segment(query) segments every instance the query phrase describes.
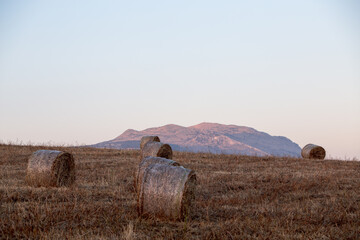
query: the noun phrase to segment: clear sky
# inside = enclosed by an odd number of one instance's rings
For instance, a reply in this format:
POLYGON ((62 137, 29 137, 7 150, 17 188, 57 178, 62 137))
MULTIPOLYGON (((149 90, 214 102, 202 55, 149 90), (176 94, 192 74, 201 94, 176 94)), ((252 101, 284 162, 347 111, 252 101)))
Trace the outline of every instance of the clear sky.
POLYGON ((329 157, 360 158, 360 0, 315 0, 195 1, 22 1, 0 0, 0 140, 4 142, 14 141, 61 144, 89 144, 112 139, 129 128, 140 130, 172 123, 187 126, 208 122, 246 126, 275 135, 286 136, 303 147, 307 142, 324 146, 329 157))

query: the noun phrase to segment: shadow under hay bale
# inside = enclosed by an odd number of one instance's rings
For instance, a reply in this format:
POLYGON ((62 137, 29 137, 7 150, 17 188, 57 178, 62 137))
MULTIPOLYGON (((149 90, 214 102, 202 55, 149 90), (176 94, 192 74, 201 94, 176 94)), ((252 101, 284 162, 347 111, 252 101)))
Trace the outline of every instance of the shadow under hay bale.
POLYGON ((160 142, 148 142, 143 148, 141 152, 141 157, 142 159, 149 156, 156 157, 160 157, 170 159, 172 159, 173 154, 171 146, 167 144, 164 144, 160 142))
POLYGON ((138 210, 140 215, 147 216, 156 217, 171 220, 183 220, 191 217, 193 203, 195 199, 196 175, 194 171, 180 166, 173 166, 161 164, 150 164, 145 170, 142 182, 140 184, 140 189, 138 203, 139 208, 138 210))
POLYGON ((316 159, 324 159, 326 155, 326 152, 324 148, 320 146, 313 144, 308 144, 302 149, 301 154, 303 158, 316 159))
POLYGON ((65 186, 69 186, 73 184, 75 180, 75 165, 73 156, 69 153, 60 151, 50 150, 38 150, 31 155, 28 161, 27 173, 26 178, 26 182, 30 185, 38 187, 39 186, 52 186, 56 187, 65 186))
POLYGON ((140 163, 138 167, 135 171, 134 181, 134 185, 137 193, 139 193, 140 188, 140 184, 142 183, 145 170, 149 165, 154 164, 161 164, 173 166, 180 166, 180 164, 172 160, 164 158, 158 157, 145 157, 140 163))
POLYGON ((140 146, 140 150, 142 150, 145 145, 149 142, 160 142, 160 138, 157 136, 143 136, 141 139, 140 146))

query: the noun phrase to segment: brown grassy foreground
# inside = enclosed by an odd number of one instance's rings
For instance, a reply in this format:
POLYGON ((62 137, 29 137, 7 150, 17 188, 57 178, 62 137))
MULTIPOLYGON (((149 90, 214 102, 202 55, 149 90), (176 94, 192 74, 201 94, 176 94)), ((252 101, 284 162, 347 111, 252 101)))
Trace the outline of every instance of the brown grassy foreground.
POLYGON ((360 239, 360 162, 350 161, 327 161, 283 158, 183 153, 175 152, 173 159, 187 167, 196 171, 199 185, 195 204, 196 208, 191 219, 181 222, 170 222, 153 219, 142 219, 137 216, 132 174, 139 155, 139 151, 78 148, 44 147, 0 145, 0 239, 25 238, 60 239, 68 238, 81 239, 251 239, 360 239), (70 188, 33 188, 24 184, 27 162, 30 154, 39 149, 53 149, 67 151, 73 154, 76 162, 77 172, 76 184, 70 188))

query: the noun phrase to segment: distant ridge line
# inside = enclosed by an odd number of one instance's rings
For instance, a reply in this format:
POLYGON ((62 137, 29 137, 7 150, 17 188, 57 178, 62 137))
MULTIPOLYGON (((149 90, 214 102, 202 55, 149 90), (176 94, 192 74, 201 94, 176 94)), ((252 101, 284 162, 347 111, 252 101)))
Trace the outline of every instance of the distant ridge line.
POLYGON ((270 155, 277 156, 281 156, 300 157, 301 149, 298 144, 283 136, 272 136, 267 133, 258 131, 254 128, 242 126, 203 122, 203 123, 188 127, 172 124, 158 127, 154 127, 139 131, 132 129, 128 129, 117 137, 111 140, 98 143, 88 146, 102 148, 129 149, 139 149, 140 140, 142 136, 151 135, 155 135, 159 136, 162 142, 170 144, 174 151, 205 152, 220 154, 234 154, 264 156, 270 155))

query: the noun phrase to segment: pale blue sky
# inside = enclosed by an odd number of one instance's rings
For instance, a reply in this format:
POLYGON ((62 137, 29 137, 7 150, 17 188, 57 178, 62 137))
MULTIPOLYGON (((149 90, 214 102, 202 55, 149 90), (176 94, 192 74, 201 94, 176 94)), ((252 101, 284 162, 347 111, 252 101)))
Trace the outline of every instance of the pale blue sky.
POLYGON ((204 121, 249 126, 273 135, 285 136, 302 146, 308 143, 315 143, 325 147, 330 157, 360 158, 360 2, 355 0, 246 1, 11 1, 0 0, 0 140, 4 142, 20 140, 24 142, 66 144, 89 144, 111 139, 129 128, 140 130, 172 123, 187 126, 194 125, 204 121))

